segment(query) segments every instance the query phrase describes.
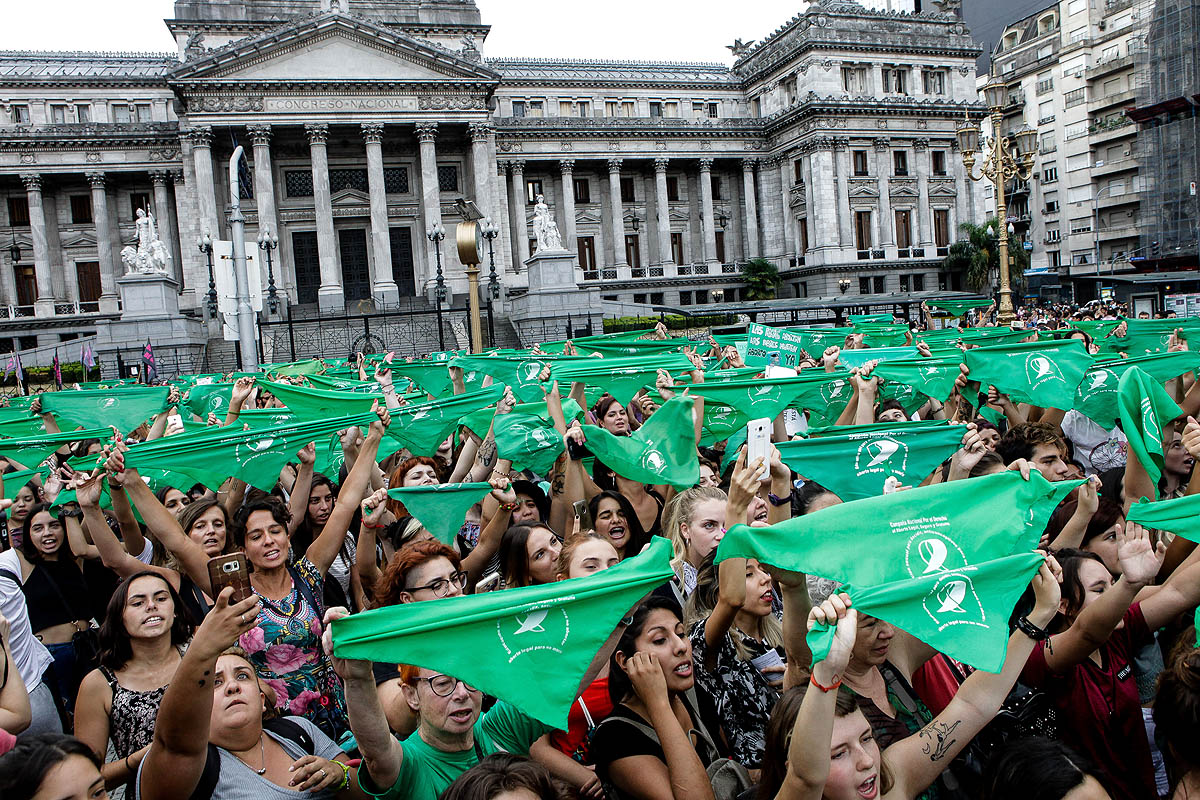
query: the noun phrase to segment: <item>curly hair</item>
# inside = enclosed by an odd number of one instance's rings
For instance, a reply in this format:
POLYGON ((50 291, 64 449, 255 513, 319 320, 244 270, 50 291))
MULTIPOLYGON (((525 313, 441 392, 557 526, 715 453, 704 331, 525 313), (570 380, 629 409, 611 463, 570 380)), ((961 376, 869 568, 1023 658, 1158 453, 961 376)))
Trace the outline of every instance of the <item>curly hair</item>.
POLYGON ((997 442, 996 451, 1004 460, 1005 464, 1010 464, 1019 459, 1032 460, 1035 448, 1040 445, 1051 445, 1062 451, 1065 447, 1065 442, 1054 426, 1044 422, 1026 422, 1011 427, 997 442))
POLYGON ((451 563, 455 571, 461 571, 461 561, 459 555, 451 548, 435 540, 422 540, 407 544, 398 551, 384 569, 375 586, 375 608, 402 603, 399 595, 407 590, 405 583, 409 573, 416 568, 436 558, 445 558, 451 563))
POLYGON ((233 539, 237 547, 245 547, 246 526, 249 518, 256 511, 268 511, 276 523, 285 527, 289 525, 291 518, 291 512, 279 497, 268 495, 257 499, 248 501, 241 506, 234 518, 232 528, 233 539))

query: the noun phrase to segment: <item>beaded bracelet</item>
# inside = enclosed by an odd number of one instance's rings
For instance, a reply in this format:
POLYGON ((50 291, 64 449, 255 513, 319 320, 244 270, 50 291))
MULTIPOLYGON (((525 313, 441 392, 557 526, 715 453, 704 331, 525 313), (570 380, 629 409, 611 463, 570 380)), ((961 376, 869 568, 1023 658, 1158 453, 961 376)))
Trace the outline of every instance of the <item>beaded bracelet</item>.
POLYGON ((343 770, 343 779, 337 788, 338 791, 345 789, 350 785, 350 766, 346 763, 334 760, 332 763, 343 770))

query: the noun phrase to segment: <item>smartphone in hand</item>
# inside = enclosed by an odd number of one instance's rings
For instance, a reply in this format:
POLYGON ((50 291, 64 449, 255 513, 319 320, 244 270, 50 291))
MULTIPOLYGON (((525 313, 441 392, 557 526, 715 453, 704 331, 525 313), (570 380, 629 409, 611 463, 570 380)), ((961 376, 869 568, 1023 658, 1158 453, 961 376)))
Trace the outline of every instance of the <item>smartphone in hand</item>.
POLYGON ((252 590, 249 579, 247 563, 243 553, 235 553, 213 557, 208 563, 208 571, 214 599, 227 586, 231 586, 235 589, 230 603, 241 601, 251 596, 252 590))

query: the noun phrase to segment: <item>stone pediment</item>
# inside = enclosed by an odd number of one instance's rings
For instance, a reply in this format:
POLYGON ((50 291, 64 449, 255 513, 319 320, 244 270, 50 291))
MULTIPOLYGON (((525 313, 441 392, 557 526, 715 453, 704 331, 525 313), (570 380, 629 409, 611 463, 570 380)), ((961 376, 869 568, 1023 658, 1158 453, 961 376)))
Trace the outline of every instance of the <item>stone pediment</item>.
POLYGON ((853 198, 878 198, 878 193, 877 183, 873 180, 851 180, 848 195, 853 198))
POLYGON ((227 82, 282 82, 315 83, 334 81, 406 82, 459 81, 497 83, 500 75, 487 67, 454 53, 360 18, 341 13, 327 13, 301 19, 205 53, 201 58, 186 62, 168 74, 169 83, 227 82))
POLYGON ((953 181, 930 181, 928 192, 930 196, 956 196, 955 186, 953 181))
POLYGON ((909 184, 904 184, 896 185, 894 184, 890 186, 889 194, 893 197, 897 197, 914 198, 918 196, 917 188, 909 184))
POLYGON ((344 189, 331 195, 331 205, 359 205, 365 203, 369 203, 369 194, 355 189, 344 189))
POLYGON ((82 247, 86 248, 95 247, 97 239, 94 232, 84 231, 68 234, 64 233, 61 238, 61 247, 68 248, 82 247))
POLYGON ((589 210, 576 211, 576 219, 577 223, 597 223, 601 221, 601 217, 599 213, 589 210))

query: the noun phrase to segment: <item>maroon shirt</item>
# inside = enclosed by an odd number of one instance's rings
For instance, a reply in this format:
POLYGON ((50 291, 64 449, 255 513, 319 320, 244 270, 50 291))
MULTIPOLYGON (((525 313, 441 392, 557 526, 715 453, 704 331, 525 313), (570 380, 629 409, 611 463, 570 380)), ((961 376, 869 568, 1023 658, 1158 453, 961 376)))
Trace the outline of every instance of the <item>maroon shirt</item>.
POLYGON ((1132 664, 1134 653, 1153 639, 1138 603, 1134 603, 1123 616, 1124 626, 1114 631, 1105 645, 1100 648, 1102 665, 1098 666, 1089 658, 1060 674, 1052 671, 1046 663, 1044 641, 1037 644, 1022 673, 1021 680, 1031 687, 1040 687, 1050 694, 1059 712, 1060 735, 1066 743, 1086 756, 1109 777, 1113 800, 1140 800, 1157 797, 1152 763, 1132 664))

